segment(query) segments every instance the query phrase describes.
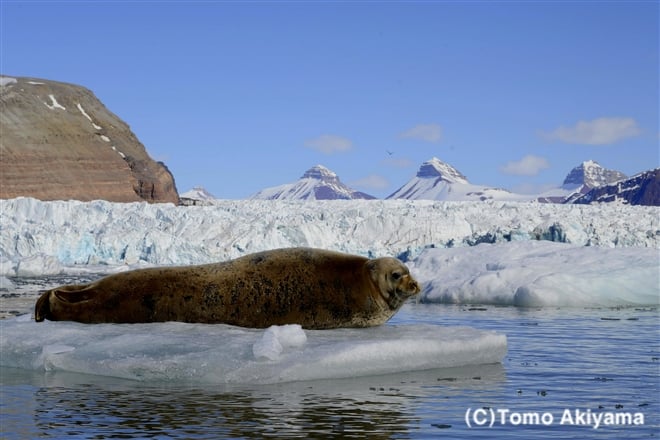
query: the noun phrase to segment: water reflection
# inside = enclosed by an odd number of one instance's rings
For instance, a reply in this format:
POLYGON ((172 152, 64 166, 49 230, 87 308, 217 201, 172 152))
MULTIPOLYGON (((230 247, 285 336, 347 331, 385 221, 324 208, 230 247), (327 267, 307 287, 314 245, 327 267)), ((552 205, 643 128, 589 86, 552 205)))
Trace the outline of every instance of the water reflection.
POLYGON ((240 387, 160 384, 150 385, 114 379, 65 373, 32 373, 20 370, 2 368, 2 406, 4 431, 8 438, 19 438, 26 434, 30 436, 93 438, 262 438, 266 437, 313 438, 334 436, 382 439, 405 436, 418 425, 421 417, 418 410, 430 399, 448 399, 467 390, 490 393, 499 390, 505 380, 504 368, 497 364, 361 378, 288 383, 264 386, 240 387), (13 425, 12 413, 21 414, 25 423, 28 410, 33 414, 32 428, 13 425), (33 384, 33 401, 26 397, 25 383, 33 384))

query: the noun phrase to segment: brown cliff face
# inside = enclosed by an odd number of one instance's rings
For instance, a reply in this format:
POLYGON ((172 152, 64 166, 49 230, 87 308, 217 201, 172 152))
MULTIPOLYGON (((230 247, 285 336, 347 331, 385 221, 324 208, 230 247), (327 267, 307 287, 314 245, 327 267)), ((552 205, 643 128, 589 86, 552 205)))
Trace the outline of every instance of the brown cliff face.
POLYGON ((44 200, 64 200, 73 199, 85 201, 99 199, 118 202, 148 201, 178 203, 179 199, 173 176, 164 164, 151 159, 128 125, 111 112, 88 90, 79 86, 47 80, 27 78, 0 77, 0 198, 6 199, 21 196, 32 197, 44 200))

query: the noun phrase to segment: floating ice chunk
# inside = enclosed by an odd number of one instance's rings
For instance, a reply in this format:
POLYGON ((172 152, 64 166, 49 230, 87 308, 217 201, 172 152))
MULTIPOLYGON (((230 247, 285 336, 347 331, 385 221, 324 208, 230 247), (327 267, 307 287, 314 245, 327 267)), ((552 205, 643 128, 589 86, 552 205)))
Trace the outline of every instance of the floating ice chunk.
POLYGON ((37 254, 21 260, 18 264, 16 270, 16 276, 35 276, 50 275, 62 273, 63 269, 58 259, 55 257, 43 254, 37 254))
POLYGON ((3 255, 0 255, 0 275, 5 276, 15 276, 16 274, 17 263, 11 259, 3 255))
POLYGON ((609 248, 577 246, 561 243, 531 241, 494 244, 482 244, 471 248, 437 249, 426 249, 412 264, 412 271, 423 285, 422 301, 444 303, 475 303, 512 305, 524 307, 553 306, 585 306, 656 305, 660 303, 660 273, 658 269, 659 249, 647 248, 609 248))
POLYGON ((274 360, 278 359, 285 348, 296 348, 304 346, 307 340, 307 336, 301 326, 297 324, 290 324, 292 325, 272 326, 265 330, 261 338, 253 346, 253 354, 256 359, 261 359, 274 360))
POLYGON ((51 104, 45 103, 44 103, 50 110, 59 109, 66 110, 66 108, 58 103, 54 95, 52 94, 50 94, 48 95, 51 100, 51 104))
POLYGON ((68 322, 35 322, 11 318, 0 321, 0 366, 36 370, 66 371, 147 381, 186 381, 212 383, 275 383, 292 381, 342 378, 501 362, 507 351, 506 336, 492 331, 484 331, 466 327, 448 327, 421 324, 394 326, 388 325, 367 329, 303 330, 298 326, 283 326, 260 330, 221 325, 175 323, 133 324, 106 324, 90 325, 68 322))
POLYGON ((258 360, 275 360, 279 358, 283 348, 275 334, 269 328, 253 346, 252 350, 255 358, 258 360))
POLYGON ((15 284, 9 279, 5 276, 0 275, 0 290, 7 290, 15 288, 15 284))
POLYGON ((291 325, 273 326, 274 331, 284 348, 298 348, 304 346, 307 341, 307 335, 299 324, 289 324, 291 325))
POLYGON ((71 352, 75 350, 75 347, 70 346, 61 344, 56 344, 52 345, 46 346, 42 348, 42 354, 45 355, 64 353, 66 353, 71 352))

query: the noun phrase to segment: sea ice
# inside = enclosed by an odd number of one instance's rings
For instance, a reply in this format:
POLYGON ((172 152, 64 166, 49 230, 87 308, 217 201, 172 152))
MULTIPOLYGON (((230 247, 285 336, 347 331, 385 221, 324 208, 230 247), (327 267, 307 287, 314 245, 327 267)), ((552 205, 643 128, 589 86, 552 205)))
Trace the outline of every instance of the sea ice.
POLYGON ((0 290, 7 290, 15 288, 15 285, 11 280, 4 276, 0 276, 0 290))
POLYGON ((422 302, 455 303, 459 304, 472 303, 511 305, 528 307, 547 306, 609 306, 660 305, 660 254, 657 248, 604 248, 577 246, 561 243, 528 241, 496 244, 483 244, 468 248, 440 249, 426 249, 410 266, 423 286, 421 297, 422 302))
POLYGON ((301 326, 297 324, 290 324, 292 325, 274 326, 269 327, 263 334, 260 339, 255 342, 252 348, 255 359, 277 360, 285 348, 295 348, 304 346, 307 340, 307 337, 301 326))
POLYGON ((215 383, 274 383, 304 380, 329 379, 374 375, 439 368, 500 363, 507 352, 506 336, 498 333, 466 327, 446 327, 425 324, 389 325, 364 329, 304 330, 297 326, 272 327, 266 330, 248 329, 224 325, 169 323, 139 324, 103 324, 91 325, 68 322, 37 322, 18 317, 0 321, 0 366, 40 371, 65 371, 146 381, 185 381, 215 383), (259 344, 271 347, 273 339, 283 348, 276 356, 254 358, 259 344))

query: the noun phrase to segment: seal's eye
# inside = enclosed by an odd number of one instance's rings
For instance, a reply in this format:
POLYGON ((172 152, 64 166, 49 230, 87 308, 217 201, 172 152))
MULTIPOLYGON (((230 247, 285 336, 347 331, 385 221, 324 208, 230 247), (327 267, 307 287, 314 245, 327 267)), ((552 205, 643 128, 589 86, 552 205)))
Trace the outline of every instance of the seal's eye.
POLYGON ((395 281, 400 279, 402 275, 400 272, 393 272, 391 275, 392 279, 395 280, 395 281))

